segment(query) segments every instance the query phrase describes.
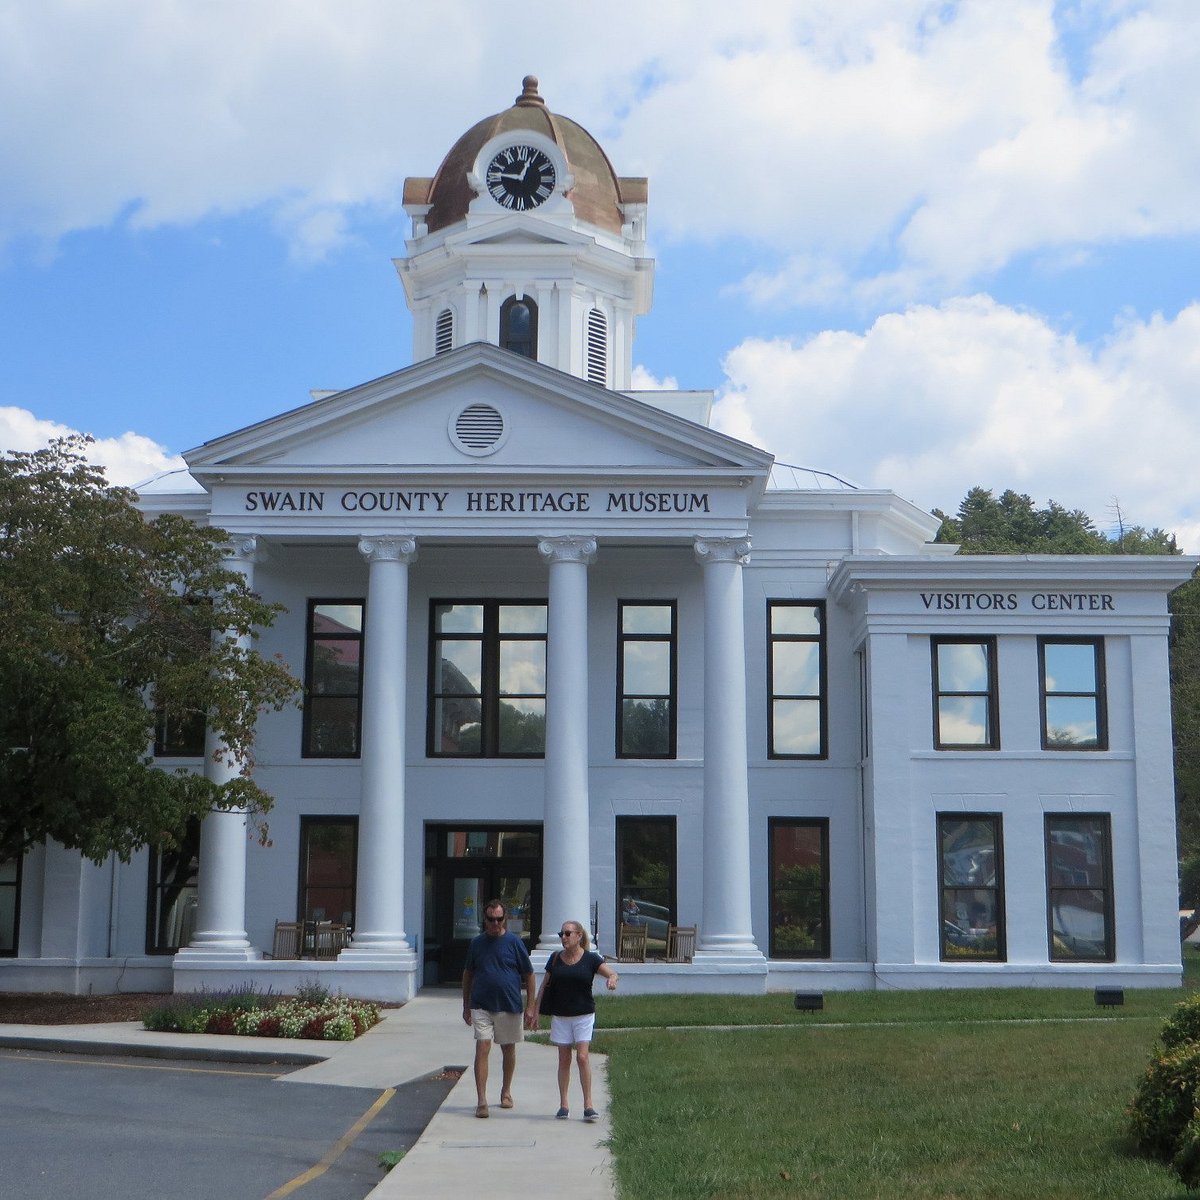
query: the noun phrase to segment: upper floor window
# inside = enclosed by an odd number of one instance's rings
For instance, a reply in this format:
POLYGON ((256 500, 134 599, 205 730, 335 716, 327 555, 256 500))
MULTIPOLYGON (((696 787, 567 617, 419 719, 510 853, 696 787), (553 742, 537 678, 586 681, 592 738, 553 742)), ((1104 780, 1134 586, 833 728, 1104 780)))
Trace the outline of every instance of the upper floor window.
POLYGON ((364 601, 358 599, 341 600, 310 600, 308 610, 303 738, 303 756, 308 757, 357 757, 360 751, 364 601))
POLYGON ((514 296, 504 301, 500 314, 500 347, 529 358, 537 358, 537 307, 534 301, 527 297, 518 298, 514 296))
POLYGON ((1043 637, 1038 640, 1041 703, 1042 747, 1048 750, 1107 749, 1108 737, 1106 713, 1104 639, 1043 637))
POLYGON ((768 757, 823 758, 827 753, 825 726, 825 608, 823 601, 768 601, 768 757))
POLYGON ((827 819, 771 818, 768 823, 769 849, 770 957, 785 959, 830 957, 829 900, 829 823, 827 819))
POLYGON ((1006 958, 1000 816, 993 814, 954 814, 939 814, 937 819, 939 880, 941 893, 941 959, 946 960, 976 959, 1002 961, 1006 958))
POLYGON ((676 745, 676 608, 674 602, 622 601, 618 603, 617 756, 625 758, 674 758, 676 745))
POLYGON ((440 311, 435 324, 435 343, 434 348, 435 356, 449 352, 454 346, 454 315, 452 310, 448 308, 440 311))
POLYGON ((1051 961, 1113 961, 1115 954, 1113 927, 1113 899, 1111 881, 1110 817, 1106 814, 1046 814, 1045 821, 1047 869, 1047 897, 1050 955, 1051 961))
POLYGON ((206 725, 205 713, 198 711, 188 711, 180 712, 160 705, 156 706, 154 752, 155 757, 202 757, 204 753, 206 725))
POLYGON ((588 381, 603 385, 607 384, 608 333, 606 316, 598 309, 593 309, 588 312, 586 334, 586 377, 588 381))
POLYGON ((998 749, 996 646, 994 637, 966 638, 931 638, 934 706, 934 743, 937 749, 998 749))
POLYGON ((431 606, 427 739, 427 753, 434 757, 531 757, 544 755, 545 737, 547 604, 543 601, 434 601, 431 606))

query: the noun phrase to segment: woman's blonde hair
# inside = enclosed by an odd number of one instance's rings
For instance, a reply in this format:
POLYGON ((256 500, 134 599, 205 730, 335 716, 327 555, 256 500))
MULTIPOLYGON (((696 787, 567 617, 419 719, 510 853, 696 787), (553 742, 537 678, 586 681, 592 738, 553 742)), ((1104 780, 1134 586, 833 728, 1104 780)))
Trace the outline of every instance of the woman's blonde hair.
POLYGON ((586 928, 582 923, 572 920, 568 920, 563 922, 564 927, 570 926, 579 931, 581 948, 585 951, 590 950, 590 941, 588 932, 586 928))

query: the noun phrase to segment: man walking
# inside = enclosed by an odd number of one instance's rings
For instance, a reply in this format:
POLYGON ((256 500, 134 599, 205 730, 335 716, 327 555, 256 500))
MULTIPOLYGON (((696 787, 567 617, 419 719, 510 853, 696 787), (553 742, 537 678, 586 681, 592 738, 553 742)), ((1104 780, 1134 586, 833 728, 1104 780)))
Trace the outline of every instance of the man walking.
POLYGON ((476 1118, 488 1118, 487 1089, 490 1050, 493 1040, 500 1045, 502 1054, 502 1083, 499 1106, 506 1109, 513 1108, 512 1085, 516 1059, 516 1046, 523 1038, 523 1024, 536 1016, 536 995, 532 963, 521 939, 507 931, 505 906, 498 900, 490 900, 484 908, 484 932, 473 939, 468 949, 462 982, 464 1023, 473 1027, 475 1040, 474 1075, 477 1092, 476 1118), (523 1012, 521 993, 522 982, 526 993, 523 1012))

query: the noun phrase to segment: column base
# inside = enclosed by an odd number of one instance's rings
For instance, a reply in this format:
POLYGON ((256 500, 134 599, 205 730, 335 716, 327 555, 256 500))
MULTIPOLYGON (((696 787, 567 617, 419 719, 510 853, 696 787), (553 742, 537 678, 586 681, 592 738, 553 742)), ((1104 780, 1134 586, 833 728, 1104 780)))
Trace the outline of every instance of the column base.
POLYGON ((417 953, 404 936, 366 935, 355 934, 351 945, 339 952, 337 962, 364 966, 376 964, 396 970, 416 972, 419 966, 417 953))
POLYGON ((693 956, 693 962, 714 968, 760 966, 765 970, 766 957, 757 947, 752 940, 727 943, 707 943, 702 939, 701 944, 693 956))
POLYGON ((260 961, 263 957, 262 951, 251 945, 244 937, 240 939, 235 938, 204 940, 195 940, 191 945, 181 948, 173 958, 178 965, 216 963, 235 963, 260 961))

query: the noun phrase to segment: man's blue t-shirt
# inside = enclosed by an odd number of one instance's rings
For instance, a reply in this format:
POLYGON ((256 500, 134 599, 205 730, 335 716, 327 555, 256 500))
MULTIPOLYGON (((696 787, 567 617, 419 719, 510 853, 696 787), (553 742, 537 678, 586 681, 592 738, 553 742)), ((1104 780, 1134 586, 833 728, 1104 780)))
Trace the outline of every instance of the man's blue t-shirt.
POLYGON ((483 932, 472 940, 466 956, 465 969, 473 972, 470 1006, 492 1012, 521 1013, 525 1007, 522 992, 527 977, 533 973, 533 967, 524 943, 516 934, 506 932, 496 938, 483 932))

